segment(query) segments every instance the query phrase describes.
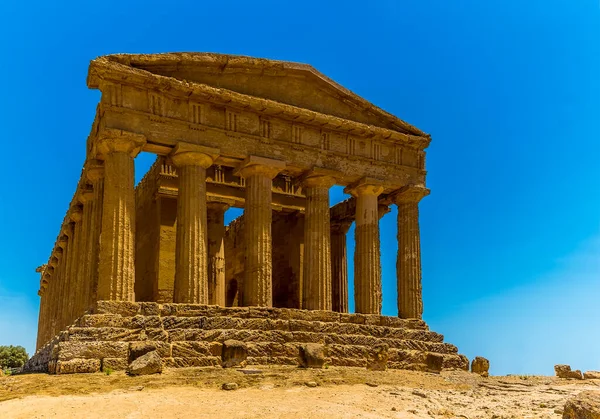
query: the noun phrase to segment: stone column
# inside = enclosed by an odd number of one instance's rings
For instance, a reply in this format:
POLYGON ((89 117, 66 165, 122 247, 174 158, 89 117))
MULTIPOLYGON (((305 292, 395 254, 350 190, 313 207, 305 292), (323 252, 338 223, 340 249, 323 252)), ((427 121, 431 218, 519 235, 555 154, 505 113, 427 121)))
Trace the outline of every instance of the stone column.
POLYGON ((378 196, 383 192, 383 187, 375 180, 363 179, 353 187, 347 189, 356 199, 356 224, 355 231, 354 278, 355 312, 365 314, 381 314, 382 295, 379 230, 378 196))
POLYGON ((303 297, 302 308, 312 310, 332 310, 332 282, 330 217, 329 202, 329 188, 335 184, 335 180, 332 176, 320 175, 314 171, 303 180, 304 191, 306 198, 304 232, 303 297))
POLYGON ((348 313, 348 273, 347 258, 346 235, 352 223, 351 220, 336 221, 331 223, 331 247, 332 269, 332 310, 336 312, 348 313))
POLYGON ((177 206, 176 255, 174 298, 174 303, 185 303, 208 304, 207 238, 206 231, 207 227, 206 186, 206 168, 210 167, 220 151, 217 150, 185 143, 178 143, 171 155, 172 162, 177 167, 179 184, 177 206))
POLYGON ((272 307, 272 240, 271 235, 272 213, 271 203, 272 197, 272 180, 279 172, 285 168, 285 163, 275 160, 253 156, 249 156, 241 165, 237 173, 245 178, 246 194, 244 218, 245 226, 245 263, 243 287, 243 306, 259 306, 272 307))
POLYGON ((208 303, 212 305, 225 306, 226 287, 225 282, 225 257, 224 238, 225 232, 224 217, 225 211, 229 208, 229 204, 218 202, 213 202, 208 204, 207 222, 208 244, 208 303))
POLYGON ((83 315, 88 309, 89 296, 91 287, 92 267, 92 259, 91 248, 93 235, 91 229, 94 213, 93 215, 94 194, 91 188, 86 188, 79 193, 78 198, 83 207, 81 224, 80 251, 79 259, 80 263, 80 278, 77 291, 76 304, 77 317, 83 315))
POLYGON ((73 238, 74 226, 74 222, 70 222, 64 227, 63 234, 63 238, 66 243, 66 247, 62 248, 65 250, 61 279, 60 304, 60 313, 59 317, 60 321, 59 326, 59 330, 63 330, 67 324, 69 319, 71 302, 69 298, 69 291, 71 286, 73 263, 74 243, 73 238))
POLYGON ((72 249, 72 263, 70 273, 70 281, 68 290, 66 296, 69 303, 69 308, 67 325, 70 325, 81 313, 78 312, 80 304, 79 297, 83 279, 82 260, 81 261, 83 243, 82 236, 82 224, 83 212, 81 206, 73 206, 70 211, 69 216, 73 224, 72 249))
POLYGON ((398 306, 398 317, 403 318, 421 318, 423 313, 421 274, 421 259, 418 203, 425 196, 429 194, 429 190, 422 186, 414 186, 410 185, 402 188, 395 195, 394 200, 398 207, 398 245, 397 268, 398 306))
POLYGON ((134 159, 145 143, 145 136, 114 130, 107 130, 101 136, 97 145, 98 152, 104 158, 104 170, 105 176, 99 262, 98 291, 97 296, 98 300, 134 301, 134 290, 135 268, 134 260, 135 248, 135 204, 134 181, 134 159))
POLYGON ((51 288, 51 292, 49 314, 49 319, 47 327, 48 340, 54 336, 59 323, 58 318, 58 314, 60 311, 60 287, 64 261, 64 248, 66 248, 66 241, 61 242, 60 237, 54 252, 54 256, 51 260, 51 264, 54 264, 55 270, 52 277, 51 288))
POLYGON ((91 182, 93 197, 87 201, 88 209, 91 214, 88 237, 89 243, 88 255, 89 259, 88 273, 85 279, 83 292, 84 298, 84 310, 89 310, 98 299, 99 251, 100 253, 100 235, 102 223, 103 200, 104 192, 104 169, 103 162, 99 160, 88 160, 85 164, 85 172, 87 179, 91 182))
POLYGON ((38 319, 38 328, 36 344, 36 351, 45 343, 44 339, 45 339, 44 331, 45 327, 45 322, 47 318, 46 312, 47 304, 48 306, 46 291, 46 287, 40 285, 40 290, 39 288, 38 294, 40 298, 40 305, 38 319))

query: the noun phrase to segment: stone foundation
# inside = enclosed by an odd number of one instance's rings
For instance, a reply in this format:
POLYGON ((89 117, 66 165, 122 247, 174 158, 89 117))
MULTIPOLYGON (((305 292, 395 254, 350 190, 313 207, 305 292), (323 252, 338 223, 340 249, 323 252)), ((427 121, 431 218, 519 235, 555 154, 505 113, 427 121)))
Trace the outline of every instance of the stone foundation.
POLYGON ((443 336, 430 330, 422 320, 373 315, 339 313, 328 311, 312 311, 293 309, 246 307, 242 309, 190 304, 168 304, 101 301, 92 312, 81 317, 70 327, 41 348, 26 364, 25 370, 29 372, 70 373, 97 372, 105 369, 124 370, 140 348, 155 349, 162 359, 166 368, 220 366, 223 342, 231 339, 247 343, 248 365, 298 365, 299 345, 306 343, 323 344, 327 359, 326 365, 364 367, 375 357, 382 360, 381 347, 387 347, 387 368, 432 371, 443 369, 468 369, 468 358, 458 354, 456 346, 443 342, 443 336))

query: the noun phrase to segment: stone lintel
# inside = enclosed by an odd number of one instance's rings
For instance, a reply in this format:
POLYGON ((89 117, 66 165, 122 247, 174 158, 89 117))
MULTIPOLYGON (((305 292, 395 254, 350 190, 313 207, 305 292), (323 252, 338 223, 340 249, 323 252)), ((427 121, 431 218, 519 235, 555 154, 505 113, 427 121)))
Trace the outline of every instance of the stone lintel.
POLYGON ((305 187, 325 187, 329 188, 337 183, 337 178, 341 177, 341 173, 337 171, 320 167, 316 167, 306 172, 299 178, 298 177, 298 182, 305 187))
POLYGON ((189 166, 191 165, 196 166, 200 166, 206 169, 212 165, 214 161, 220 154, 220 150, 216 148, 207 147, 200 145, 192 144, 184 142, 178 142, 169 156, 172 162, 176 167, 189 166))
POLYGON ((233 205, 229 202, 225 202, 225 200, 217 199, 219 200, 209 201, 207 203, 207 210, 223 211, 224 212, 232 206, 233 205))
POLYGON ((96 146, 97 155, 101 158, 108 154, 121 152, 129 154, 132 157, 136 157, 146 143, 146 138, 144 135, 118 129, 104 128, 98 135, 96 146))
POLYGON ((377 196, 381 194, 384 190, 384 184, 382 180, 368 177, 363 177, 357 182, 353 184, 347 186, 344 190, 345 193, 348 193, 355 197, 363 195, 373 195, 377 196))
POLYGON ((249 156, 239 165, 234 173, 234 175, 246 178, 255 174, 262 174, 271 178, 272 179, 283 170, 285 169, 286 163, 282 161, 258 156, 249 156))
POLYGON ((102 160, 91 159, 86 161, 84 168, 86 177, 89 181, 94 182, 103 178, 104 174, 104 166, 102 160))
POLYGON ((391 196, 392 200, 397 204, 413 202, 418 202, 425 196, 429 195, 430 190, 422 185, 407 185, 394 192, 391 196))

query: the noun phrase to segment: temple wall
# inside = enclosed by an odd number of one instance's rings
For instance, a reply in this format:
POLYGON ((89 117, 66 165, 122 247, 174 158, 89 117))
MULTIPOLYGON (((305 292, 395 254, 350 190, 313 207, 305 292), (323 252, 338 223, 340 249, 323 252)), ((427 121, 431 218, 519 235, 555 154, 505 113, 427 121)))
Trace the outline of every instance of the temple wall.
POLYGON ((244 219, 242 215, 230 223, 226 228, 224 241, 225 249, 225 266, 226 288, 226 306, 235 307, 240 306, 242 300, 241 297, 243 276, 244 274, 244 219))
POLYGON ((136 189, 136 253, 135 258, 136 270, 135 284, 134 288, 136 301, 153 301, 155 293, 153 285, 157 282, 158 271, 157 270, 158 261, 159 233, 159 209, 157 200, 154 199, 157 186, 156 183, 156 178, 152 172, 149 172, 140 183, 136 189))
POLYGON ((273 281, 273 307, 292 308, 301 308, 304 243, 304 215, 299 213, 287 214, 273 211, 272 233, 273 281))
POLYGON ((165 303, 173 302, 173 295, 175 271, 176 224, 177 200, 172 198, 159 198, 159 204, 160 218, 158 247, 158 275, 155 287, 154 302, 165 303))

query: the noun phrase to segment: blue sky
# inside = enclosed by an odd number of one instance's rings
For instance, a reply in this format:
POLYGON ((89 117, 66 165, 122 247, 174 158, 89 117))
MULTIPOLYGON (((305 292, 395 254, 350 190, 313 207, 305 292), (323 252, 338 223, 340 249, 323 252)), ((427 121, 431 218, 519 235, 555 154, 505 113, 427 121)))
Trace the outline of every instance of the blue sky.
MULTIPOLYGON (((357 94, 433 135, 427 156, 428 184, 433 193, 421 203, 421 223, 425 320, 470 358, 478 354, 490 358, 492 374, 551 374, 554 363, 569 363, 580 369, 600 369, 598 324, 600 315, 600 159, 600 5, 597 0, 410 1, 332 2, 153 2, 20 2, 8 0, 0 3, 0 76, 3 82, 0 104, 1 145, 5 155, 0 185, 0 344, 20 344, 34 350, 38 307, 36 266, 46 262, 78 179, 99 93, 85 88, 88 61, 105 53, 146 53, 176 51, 205 51, 247 55, 308 63, 357 94)), ((395 210, 381 220, 385 314, 395 315, 395 210)), ((149 163, 149 155, 138 158, 138 179, 149 163)), ((342 199, 340 189, 334 190, 332 200, 342 199)))

